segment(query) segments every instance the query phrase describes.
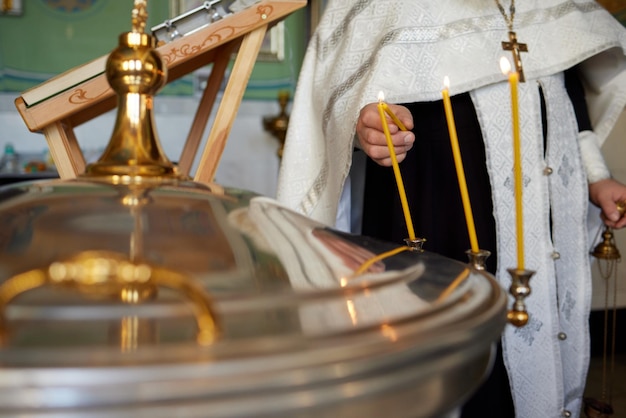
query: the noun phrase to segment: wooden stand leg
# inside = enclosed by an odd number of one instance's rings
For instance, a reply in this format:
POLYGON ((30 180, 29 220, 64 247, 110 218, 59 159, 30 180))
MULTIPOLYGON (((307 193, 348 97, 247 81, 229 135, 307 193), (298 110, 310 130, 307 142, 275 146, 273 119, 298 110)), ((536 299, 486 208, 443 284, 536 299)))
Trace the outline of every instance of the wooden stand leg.
POLYGON ((63 179, 69 179, 76 178, 78 174, 85 172, 85 162, 84 157, 76 139, 73 129, 65 126, 62 122, 56 122, 42 129, 48 144, 51 155, 55 163, 59 176, 63 179))
POLYGON ((223 46, 216 54, 218 58, 214 61, 212 69, 201 99, 178 164, 181 174, 189 175, 193 161, 198 151, 203 134, 206 127, 215 101, 224 77, 232 53, 239 42, 233 41, 223 46))
POLYGON ((267 24, 245 35, 238 53, 220 106, 197 170, 194 180, 199 182, 212 183, 236 115, 235 109, 239 109, 247 84, 262 44, 267 28, 267 24))

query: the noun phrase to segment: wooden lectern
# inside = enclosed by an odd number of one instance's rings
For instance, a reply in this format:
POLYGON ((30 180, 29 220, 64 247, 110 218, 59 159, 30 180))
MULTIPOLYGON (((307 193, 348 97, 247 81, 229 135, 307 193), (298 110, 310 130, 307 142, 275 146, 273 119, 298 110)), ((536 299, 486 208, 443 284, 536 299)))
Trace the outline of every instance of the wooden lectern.
MULTIPOLYGON (((249 7, 221 19, 203 28, 167 43, 157 48, 168 69, 168 83, 211 63, 213 67, 199 104, 188 136, 178 163, 180 173, 188 175, 199 148, 200 143, 232 54, 237 51, 234 64, 197 170, 194 176, 195 181, 212 182, 220 159, 268 27, 307 4, 307 0, 263 0, 249 7)), ((116 95, 109 85, 104 72, 107 55, 84 65, 77 67, 22 93, 15 101, 16 106, 30 131, 43 133, 61 178, 74 178, 85 171, 85 160, 74 133, 74 128, 116 107, 116 95)))

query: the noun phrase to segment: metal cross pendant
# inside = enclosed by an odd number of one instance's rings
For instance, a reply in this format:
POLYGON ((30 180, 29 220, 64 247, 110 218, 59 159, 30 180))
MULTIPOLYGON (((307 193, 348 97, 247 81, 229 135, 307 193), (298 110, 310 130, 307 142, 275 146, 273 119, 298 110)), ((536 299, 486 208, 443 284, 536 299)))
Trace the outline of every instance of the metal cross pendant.
POLYGON ((503 41, 502 46, 503 50, 512 52, 515 67, 519 77, 519 82, 525 82, 525 80, 521 58, 521 52, 528 52, 527 44, 523 43, 518 43, 515 32, 509 30, 509 42, 503 41))

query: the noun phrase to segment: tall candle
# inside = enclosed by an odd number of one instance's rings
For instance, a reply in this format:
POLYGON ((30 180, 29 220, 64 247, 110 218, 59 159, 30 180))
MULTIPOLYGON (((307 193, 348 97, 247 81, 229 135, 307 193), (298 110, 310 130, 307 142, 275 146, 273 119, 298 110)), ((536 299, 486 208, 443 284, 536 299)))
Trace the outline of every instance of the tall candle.
POLYGON ((519 78, 517 72, 511 70, 511 66, 507 58, 503 57, 500 61, 501 69, 504 75, 508 74, 508 78, 510 87, 512 116, 513 151, 514 163, 513 161, 515 198, 517 247, 518 269, 524 270, 524 241, 523 218, 523 207, 522 184, 523 180, 522 173, 521 150, 518 98, 518 84, 519 78))
POLYGON ((399 193, 409 237, 409 239, 414 240, 415 238, 414 230, 403 183, 398 163, 390 133, 385 114, 385 106, 383 93, 382 90, 379 94, 379 99, 378 108, 383 128, 392 163, 392 165, 399 193))
POLYGON ((449 79, 446 75, 444 79, 444 87, 442 92, 444 107, 449 133, 450 139, 456 170, 466 221, 472 253, 478 253, 479 249, 472 210, 467 187, 465 174, 459 146, 457 133, 451 103, 449 93, 449 79))
POLYGON ((405 126, 399 119, 386 103, 383 100, 382 105, 385 111, 390 117, 400 130, 405 131, 407 131, 407 128, 405 126))

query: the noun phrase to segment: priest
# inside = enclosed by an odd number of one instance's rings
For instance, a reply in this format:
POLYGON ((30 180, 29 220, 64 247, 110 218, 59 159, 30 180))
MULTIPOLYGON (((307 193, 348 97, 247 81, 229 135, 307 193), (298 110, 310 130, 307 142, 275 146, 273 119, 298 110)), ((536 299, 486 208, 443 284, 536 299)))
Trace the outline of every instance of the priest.
MULTIPOLYGON (((601 221, 618 228, 626 225, 626 219, 616 210, 618 201, 626 200, 626 187, 612 179, 599 150, 626 105, 626 29, 594 0, 331 0, 310 42, 295 97, 279 176, 278 200, 291 208, 335 227, 402 243, 408 237, 376 101, 382 91, 390 107, 409 131, 404 131, 391 118, 388 121, 416 233, 427 240, 424 248, 463 261, 470 247, 442 102, 443 78, 449 78, 461 154, 481 249, 491 251, 488 268, 507 289, 511 279, 506 269, 517 267, 511 102, 508 80, 498 66, 502 55, 510 59, 523 82, 518 85, 522 151, 525 267, 535 272, 531 281, 532 293, 526 300, 531 320, 521 329, 507 325, 502 340, 502 375, 509 382, 515 417, 534 418, 579 416, 589 360, 588 317, 591 297, 589 248, 601 221)), ((499 366, 494 367, 493 382, 478 392, 486 401, 477 402, 482 411, 474 412, 471 399, 464 409, 463 416, 511 416, 506 411, 508 402, 493 390, 509 386, 497 383, 499 366)))

